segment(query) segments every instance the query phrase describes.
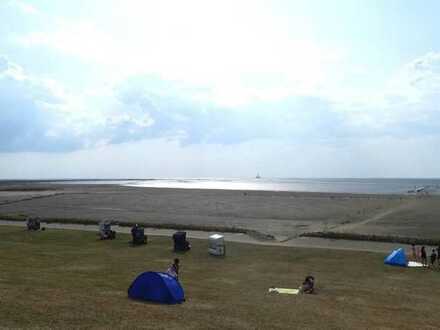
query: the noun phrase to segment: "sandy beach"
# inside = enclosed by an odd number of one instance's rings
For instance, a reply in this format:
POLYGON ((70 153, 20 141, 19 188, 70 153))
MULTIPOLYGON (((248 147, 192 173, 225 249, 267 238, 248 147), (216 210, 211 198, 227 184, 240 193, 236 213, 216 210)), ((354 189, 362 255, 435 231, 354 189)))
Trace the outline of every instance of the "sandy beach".
POLYGON ((438 196, 429 196, 421 198, 413 196, 288 192, 258 191, 177 189, 165 188, 141 188, 112 185, 83 185, 23 182, 19 183, 3 183, 0 187, 0 215, 29 215, 49 218, 90 219, 96 220, 107 219, 122 222, 137 222, 145 224, 169 224, 238 227, 272 235, 281 240, 296 237, 303 232, 322 231, 336 231, 427 238, 434 238, 440 236, 440 227, 437 217, 440 212, 440 200, 438 196))

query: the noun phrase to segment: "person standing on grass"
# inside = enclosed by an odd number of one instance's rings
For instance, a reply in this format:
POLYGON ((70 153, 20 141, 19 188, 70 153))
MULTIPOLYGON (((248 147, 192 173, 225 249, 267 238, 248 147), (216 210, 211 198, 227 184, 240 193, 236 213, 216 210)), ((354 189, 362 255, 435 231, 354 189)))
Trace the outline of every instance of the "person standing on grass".
POLYGON ((440 244, 437 248, 437 256, 438 266, 440 266, 440 244))
POLYGON ((433 248, 430 256, 431 266, 434 267, 434 264, 437 258, 436 250, 434 249, 433 248))
POLYGON ((422 246, 421 251, 421 259, 423 266, 427 266, 427 255, 426 253, 425 246, 422 246))
POLYGON ((411 244, 412 256, 413 260, 416 261, 417 261, 417 257, 416 248, 415 244, 411 244))

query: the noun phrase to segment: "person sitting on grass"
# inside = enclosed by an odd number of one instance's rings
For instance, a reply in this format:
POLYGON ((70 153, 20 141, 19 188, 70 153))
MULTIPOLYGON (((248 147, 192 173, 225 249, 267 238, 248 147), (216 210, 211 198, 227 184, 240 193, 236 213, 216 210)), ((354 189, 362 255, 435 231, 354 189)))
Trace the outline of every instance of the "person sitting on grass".
POLYGON ((300 288, 300 292, 303 293, 312 294, 314 291, 314 277, 310 275, 306 277, 301 287, 300 288))
POLYGON ((171 276, 178 280, 180 264, 179 266, 180 259, 176 258, 175 257, 174 262, 167 270, 167 273, 171 276))
POLYGON ((26 221, 27 229, 32 231, 36 231, 40 229, 40 219, 38 217, 34 218, 32 217, 28 217, 26 221))

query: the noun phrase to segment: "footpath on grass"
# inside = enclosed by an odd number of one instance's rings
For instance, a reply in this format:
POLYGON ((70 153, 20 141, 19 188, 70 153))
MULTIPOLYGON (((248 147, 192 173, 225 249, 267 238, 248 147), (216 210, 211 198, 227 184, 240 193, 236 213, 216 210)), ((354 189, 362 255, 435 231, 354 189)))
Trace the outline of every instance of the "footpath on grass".
MULTIPOLYGON (((215 232, 224 235, 225 241, 232 242, 272 246, 291 247, 318 248, 344 250, 361 251, 387 253, 397 247, 403 247, 408 253, 411 249, 410 245, 384 242, 364 241, 337 239, 333 239, 317 237, 298 237, 283 239, 266 240, 243 233, 215 232)), ((80 230, 83 231, 89 231, 98 233, 98 225, 92 224, 47 223, 43 221, 41 226, 47 229, 80 230)), ((174 229, 162 229, 145 227, 145 235, 171 237, 176 230, 174 229)), ((186 230, 187 237, 195 239, 208 239, 214 232, 196 230, 186 230)), ((25 221, 18 221, 4 220, 0 219, 0 226, 17 226, 25 229, 26 225, 25 221)), ((112 227, 117 233, 130 234, 131 228, 122 226, 114 225, 112 227)))

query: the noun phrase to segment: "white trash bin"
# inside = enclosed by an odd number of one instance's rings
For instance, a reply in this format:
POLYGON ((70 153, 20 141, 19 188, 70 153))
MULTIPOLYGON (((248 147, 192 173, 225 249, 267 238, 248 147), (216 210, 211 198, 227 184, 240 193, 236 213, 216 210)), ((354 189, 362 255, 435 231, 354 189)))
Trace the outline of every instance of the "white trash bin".
POLYGON ((225 246, 224 237, 223 235, 216 234, 212 234, 214 235, 209 236, 209 248, 208 250, 211 255, 220 256, 225 256, 226 250, 225 246))

